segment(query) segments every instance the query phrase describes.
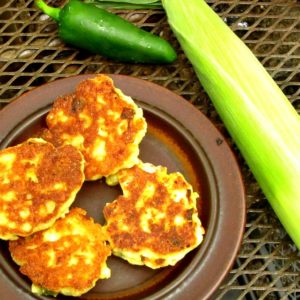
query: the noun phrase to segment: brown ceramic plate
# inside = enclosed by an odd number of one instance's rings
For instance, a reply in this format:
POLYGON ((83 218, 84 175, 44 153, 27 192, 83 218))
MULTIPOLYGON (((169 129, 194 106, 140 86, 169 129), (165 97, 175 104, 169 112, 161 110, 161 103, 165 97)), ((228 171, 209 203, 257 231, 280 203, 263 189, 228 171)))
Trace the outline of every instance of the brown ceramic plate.
MULTIPOLYGON (((148 125, 148 132, 141 145, 140 158, 144 161, 167 166, 170 171, 181 171, 201 196, 198 205, 199 213, 206 231, 205 239, 201 246, 190 253, 174 267, 169 267, 154 271, 145 267, 131 265, 116 257, 109 258, 108 264, 112 271, 111 279, 99 281, 94 289, 82 296, 82 299, 122 300, 127 299, 207 299, 212 295, 230 269, 238 250, 243 233, 245 220, 245 200, 243 184, 237 163, 229 147, 221 134, 202 113, 181 97, 155 84, 127 76, 111 75, 117 87, 136 100, 137 104, 143 108, 148 125)), ((4 148, 18 143, 37 133, 45 124, 45 116, 56 97, 72 92, 78 82, 94 75, 81 75, 52 82, 35 89, 23 95, 0 111, 0 147, 4 148)), ((18 272, 18 267, 12 262, 7 247, 7 242, 1 240, 0 263, 0 289, 1 299, 49 299, 31 294, 29 280, 18 272)), ((84 208, 97 221, 103 224, 102 209, 105 203, 111 201, 121 193, 120 189, 109 187, 100 180, 95 182, 86 182, 76 198, 74 205, 84 208)), ((69 297, 58 296, 60 300, 69 297)))

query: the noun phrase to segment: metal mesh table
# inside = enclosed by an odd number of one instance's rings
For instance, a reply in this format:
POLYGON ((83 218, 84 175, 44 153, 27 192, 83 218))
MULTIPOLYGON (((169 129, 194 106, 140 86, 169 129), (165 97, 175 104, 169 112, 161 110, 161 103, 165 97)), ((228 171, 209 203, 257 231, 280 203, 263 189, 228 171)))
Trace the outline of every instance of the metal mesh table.
MULTIPOLYGON (((179 57, 175 63, 166 66, 154 65, 121 64, 67 46, 57 38, 57 28, 55 23, 36 9, 32 0, 0 0, 0 109, 23 93, 46 82, 73 75, 88 73, 107 73, 131 75, 157 83, 181 95, 205 114, 221 131, 228 139, 238 159, 245 183, 247 196, 247 223, 242 245, 232 270, 213 298, 218 299, 300 299, 300 254, 280 224, 240 154, 232 142, 211 103, 198 81, 191 66, 179 46, 168 25, 164 10, 118 11, 117 13, 141 27, 166 38, 176 47, 179 57)), ((230 0, 221 1, 211 0, 209 3, 222 18, 251 49, 285 93, 296 109, 300 111, 300 2, 295 0, 238 1, 230 0)), ((61 4, 56 1, 55 5, 61 4)))

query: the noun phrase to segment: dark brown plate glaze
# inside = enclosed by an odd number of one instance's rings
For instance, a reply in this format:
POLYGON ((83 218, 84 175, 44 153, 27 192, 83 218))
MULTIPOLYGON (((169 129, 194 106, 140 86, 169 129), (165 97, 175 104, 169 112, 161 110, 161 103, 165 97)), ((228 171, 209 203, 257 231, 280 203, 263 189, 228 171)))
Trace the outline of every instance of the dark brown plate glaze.
MULTIPOLYGON (((131 265, 116 257, 109 257, 108 264, 112 271, 111 279, 98 281, 96 287, 80 299, 118 300, 133 299, 202 299, 208 299, 220 284, 232 265, 240 245, 245 223, 245 198, 243 184, 237 163, 229 147, 221 134, 203 114, 181 97, 162 87, 140 79, 119 75, 111 75, 116 86, 132 98, 143 108, 148 125, 148 131, 141 145, 140 158, 144 161, 167 166, 169 171, 181 171, 201 196, 198 204, 199 214, 206 230, 206 234, 202 245, 190 253, 174 267, 169 267, 154 271, 145 267, 131 265)), ((82 80, 95 75, 81 75, 58 80, 39 87, 23 95, 0 111, 0 147, 4 148, 18 143, 38 133, 45 124, 45 116, 56 97, 73 92, 76 85, 82 80)), ((18 268, 11 259, 7 247, 7 242, 1 240, 0 263, 0 289, 1 299, 50 299, 33 295, 30 290, 30 281, 18 272, 18 268)), ((103 180, 92 182, 86 182, 72 205, 84 208, 97 222, 104 224, 102 209, 106 202, 112 201, 122 191, 117 187, 113 188, 105 185, 103 180)), ((75 299, 70 297, 58 296, 58 299, 75 299)))

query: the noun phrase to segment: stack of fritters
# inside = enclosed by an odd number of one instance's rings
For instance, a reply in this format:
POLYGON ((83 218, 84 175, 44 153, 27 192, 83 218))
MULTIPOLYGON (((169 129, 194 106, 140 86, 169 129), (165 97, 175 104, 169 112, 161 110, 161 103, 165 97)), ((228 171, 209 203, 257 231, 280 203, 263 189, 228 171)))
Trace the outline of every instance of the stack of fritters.
POLYGON ((112 253, 134 264, 157 268, 175 264, 189 252, 201 243, 204 231, 198 216, 196 203, 198 195, 180 173, 168 174, 166 168, 141 162, 138 157, 139 153, 139 145, 146 132, 147 125, 141 108, 137 107, 133 100, 114 87, 112 79, 104 75, 98 75, 79 84, 73 94, 62 96, 57 99, 46 118, 48 128, 44 130, 40 138, 33 138, 19 145, 0 151, 0 238, 10 240, 9 247, 13 259, 20 267, 20 271, 33 281, 32 292, 40 294, 61 294, 79 296, 93 287, 98 279, 110 277, 110 271, 106 264, 106 258, 112 253), (103 227, 86 216, 86 212, 79 208, 69 209, 82 185, 84 180, 95 180, 105 176, 107 183, 119 183, 124 193, 111 203, 106 204, 104 211, 106 223, 103 227))

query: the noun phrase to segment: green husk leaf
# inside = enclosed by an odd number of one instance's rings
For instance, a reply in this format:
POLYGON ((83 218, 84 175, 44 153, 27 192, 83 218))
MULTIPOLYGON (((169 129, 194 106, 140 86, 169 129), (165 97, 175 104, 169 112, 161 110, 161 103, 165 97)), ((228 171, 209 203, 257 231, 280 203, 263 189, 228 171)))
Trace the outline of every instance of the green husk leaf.
POLYGON ((102 3, 109 2, 119 3, 122 4, 120 3, 133 4, 139 4, 137 5, 150 4, 161 3, 161 1, 159 0, 96 0, 99 2, 104 2, 102 3))
POLYGON ((215 12, 202 0, 176 0, 162 0, 170 24, 186 55, 191 62, 201 83, 208 94, 225 125, 252 171, 255 177, 284 227, 300 250, 300 187, 299 183, 300 173, 300 121, 299 116, 286 97, 268 73, 245 44, 238 38, 215 12))
POLYGON ((159 0, 84 0, 84 2, 89 3, 91 3, 101 8, 120 9, 162 9, 161 1, 159 0))
POLYGON ((109 2, 122 3, 139 4, 150 4, 161 3, 161 1, 159 0, 108 0, 110 1, 103 0, 99 0, 99 2, 109 2))

